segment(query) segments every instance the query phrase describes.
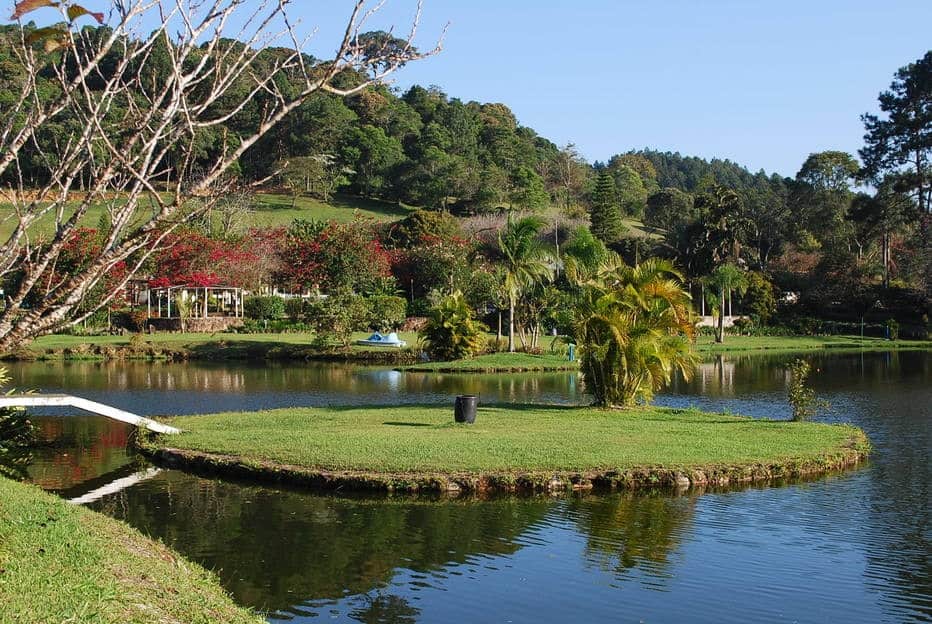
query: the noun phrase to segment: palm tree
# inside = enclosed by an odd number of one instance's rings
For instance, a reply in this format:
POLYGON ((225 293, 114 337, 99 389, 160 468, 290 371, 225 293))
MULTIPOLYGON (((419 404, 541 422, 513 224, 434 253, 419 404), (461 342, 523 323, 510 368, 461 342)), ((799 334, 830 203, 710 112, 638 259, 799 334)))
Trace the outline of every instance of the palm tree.
POLYGON ((575 313, 575 338, 580 347, 582 370, 587 389, 594 396, 596 405, 603 407, 634 405, 638 401, 650 402, 655 392, 669 383, 677 369, 688 378, 695 361, 688 344, 693 332, 690 316, 690 298, 682 284, 682 278, 669 261, 651 258, 635 267, 628 267, 615 253, 596 272, 576 271, 574 266, 568 267, 567 275, 580 291, 579 300, 575 313))
POLYGON ((727 263, 719 266, 708 276, 703 281, 704 286, 709 289, 712 296, 718 299, 719 316, 715 339, 717 343, 724 343, 724 318, 726 311, 726 293, 729 297, 731 292, 736 291, 742 295, 747 291, 749 284, 746 274, 736 265, 732 263, 727 263))
POLYGON ((510 214, 506 226, 498 233, 498 249, 502 257, 502 264, 504 275, 504 284, 509 306, 509 325, 508 344, 509 352, 515 352, 514 330, 515 326, 515 309, 519 298, 526 290, 539 283, 552 278, 554 270, 554 260, 552 255, 538 238, 546 222, 538 216, 528 216, 516 220, 510 214))

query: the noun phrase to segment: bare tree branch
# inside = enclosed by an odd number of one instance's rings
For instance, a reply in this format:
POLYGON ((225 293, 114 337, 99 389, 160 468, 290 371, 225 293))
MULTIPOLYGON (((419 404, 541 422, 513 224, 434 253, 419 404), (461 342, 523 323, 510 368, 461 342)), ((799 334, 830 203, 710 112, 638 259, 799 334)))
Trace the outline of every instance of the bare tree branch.
POLYGON ((339 45, 330 59, 313 63, 303 50, 316 30, 302 35, 288 13, 289 0, 116 0, 106 29, 78 29, 69 17, 70 2, 57 3, 65 24, 71 24, 49 54, 34 42, 34 28, 19 21, 15 36, 6 38, 23 70, 13 114, 0 120, 0 198, 13 208, 2 218, 16 222, 11 234, 0 245, 0 280, 7 289, 0 314, 0 352, 10 351, 26 339, 80 320, 109 303, 174 230, 214 207, 233 182, 230 172, 245 153, 317 91, 349 96, 383 80, 409 62, 439 53, 444 35, 429 51, 421 52, 414 46, 423 7, 419 1, 407 38, 401 44, 367 49, 361 31, 386 2, 354 1, 339 45), (59 274, 61 256, 94 210, 102 209, 107 221, 93 254, 79 270, 59 274), (201 176, 192 177, 200 136, 220 130, 218 149, 201 176), (227 131, 226 125, 261 101, 259 121, 238 135, 227 131), (113 268, 127 263, 124 276, 87 309, 88 295, 105 282, 113 268), (42 181, 26 179, 27 162, 41 163, 42 181), (52 123, 72 129, 70 134, 50 140, 46 132, 52 123), (347 70, 362 77, 349 87, 334 81, 347 70), (55 93, 42 92, 39 75, 54 77, 55 93), (285 78, 299 88, 281 88, 285 78))

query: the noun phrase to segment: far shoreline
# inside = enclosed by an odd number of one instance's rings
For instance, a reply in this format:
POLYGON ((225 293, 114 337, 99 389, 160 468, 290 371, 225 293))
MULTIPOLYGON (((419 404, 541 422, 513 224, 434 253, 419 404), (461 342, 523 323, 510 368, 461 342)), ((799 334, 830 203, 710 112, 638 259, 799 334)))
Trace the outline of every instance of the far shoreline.
MULTIPOLYGON (((453 362, 420 362, 416 334, 403 336, 411 346, 405 348, 313 347, 313 334, 240 334, 228 333, 206 334, 166 334, 88 337, 55 335, 45 336, 2 357, 5 361, 207 361, 218 362, 229 361, 324 362, 391 366, 410 372, 465 373, 506 373, 570 371, 578 369, 578 362, 570 362, 565 354, 552 352, 545 348, 538 354, 499 352, 453 362)), ((787 336, 775 337, 727 336, 725 343, 715 343, 709 336, 701 336, 694 347, 700 357, 764 354, 843 352, 882 352, 932 350, 932 340, 891 340, 854 336, 787 336)))

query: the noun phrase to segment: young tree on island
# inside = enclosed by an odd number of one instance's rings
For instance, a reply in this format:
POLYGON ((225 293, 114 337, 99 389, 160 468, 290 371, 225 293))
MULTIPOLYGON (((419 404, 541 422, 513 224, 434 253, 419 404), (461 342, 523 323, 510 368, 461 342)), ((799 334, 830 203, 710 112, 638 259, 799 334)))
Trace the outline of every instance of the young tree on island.
POLYGON ((7 299, 0 315, 0 352, 8 351, 26 339, 79 321, 108 304, 176 228, 212 207, 234 180, 241 156, 317 92, 347 97, 379 82, 405 64, 434 54, 441 46, 422 52, 412 42, 421 13, 418 7, 408 39, 370 37, 364 30, 382 3, 354 2, 332 58, 317 60, 303 52, 308 37, 296 31, 287 13, 288 3, 265 0, 247 4, 230 0, 181 0, 169 4, 131 0, 113 4, 109 19, 69 2, 15 2, 16 34, 4 35, 22 67, 13 95, 15 113, 0 121, 0 176, 6 184, 1 196, 16 215, 10 235, 0 242, 0 276, 7 299), (50 282, 46 277, 90 210, 98 206, 108 212, 110 225, 97 254, 79 271, 50 282), (124 279, 92 308, 75 315, 85 298, 122 262, 127 266, 124 279), (20 174, 37 150, 48 169, 35 188, 20 174), (72 120, 75 130, 65 141, 50 145, 44 130, 63 120, 72 120), (55 7, 61 14, 42 29, 23 21, 40 7, 55 7), (48 218, 54 222, 53 234, 48 240, 35 241, 35 223, 48 218), (91 16, 108 28, 84 29, 74 22, 91 16), (241 132, 218 131, 249 117, 241 132))
POLYGON ((590 229, 595 236, 607 244, 613 243, 619 240, 626 230, 622 220, 621 209, 617 197, 615 181, 611 174, 604 169, 598 176, 595 189, 593 194, 590 215, 591 225, 590 229))
POLYGON ((677 370, 688 378, 694 365, 694 357, 690 351, 690 340, 694 331, 690 316, 690 299, 682 284, 682 278, 667 260, 649 259, 635 267, 628 266, 614 253, 608 260, 594 272, 578 271, 573 261, 567 264, 567 276, 580 292, 574 315, 574 337, 580 348, 581 367, 587 391, 593 395, 595 404, 599 407, 634 406, 638 401, 649 402, 655 392, 667 385, 677 370))

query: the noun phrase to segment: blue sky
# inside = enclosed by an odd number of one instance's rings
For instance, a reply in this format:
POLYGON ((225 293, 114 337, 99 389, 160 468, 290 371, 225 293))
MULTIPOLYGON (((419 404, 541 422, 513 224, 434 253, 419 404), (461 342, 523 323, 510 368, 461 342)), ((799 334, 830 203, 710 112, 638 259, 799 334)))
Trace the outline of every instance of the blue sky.
MULTIPOLYGON (((448 94, 466 100, 506 103, 522 122, 559 144, 573 141, 588 160, 604 160, 617 153, 644 146, 706 157, 727 157, 749 167, 793 176, 809 153, 833 148, 854 152, 862 145, 861 113, 875 110, 877 94, 888 86, 896 69, 921 57, 932 44, 932 0, 809 0, 752 0, 558 1, 425 0, 423 23, 419 39, 423 47, 429 46, 445 21, 451 22, 442 55, 406 67, 394 80, 399 89, 414 83, 439 85, 448 94)), ((301 1, 294 5, 307 24, 320 24, 320 36, 311 48, 320 53, 333 48, 337 26, 352 4, 345 0, 301 1)), ((401 30, 414 10, 414 0, 390 0, 375 28, 395 22, 401 30)))
MULTIPOLYGON (((446 21, 451 23, 441 55, 409 65, 396 75, 394 85, 401 90, 413 84, 436 85, 455 98, 508 104, 520 121, 561 146, 572 141, 588 160, 606 160, 615 153, 646 147, 706 157, 728 158, 751 168, 793 176, 810 152, 838 149, 856 153, 863 136, 860 114, 876 110, 877 93, 888 87, 896 69, 921 57, 932 45, 932 0, 637 0, 519 0, 424 0, 424 14, 418 40, 422 48, 431 47, 446 21)), ((319 30, 308 51, 323 59, 334 52, 353 2, 349 0, 293 0, 291 10, 304 31, 319 30)), ((407 31, 417 0, 389 0, 368 29, 384 29, 397 24, 396 34, 407 31)), ((106 8, 108 0, 83 0, 87 8, 106 8)))

